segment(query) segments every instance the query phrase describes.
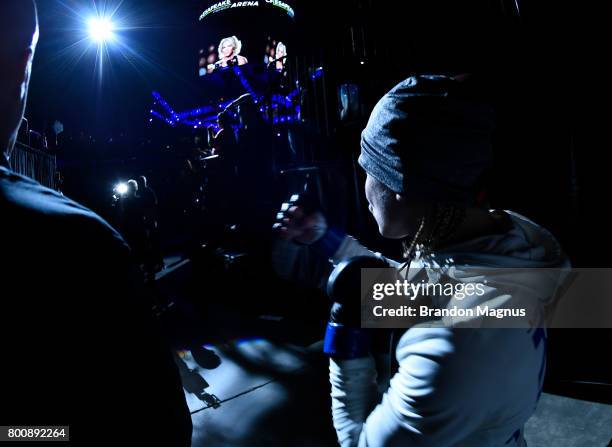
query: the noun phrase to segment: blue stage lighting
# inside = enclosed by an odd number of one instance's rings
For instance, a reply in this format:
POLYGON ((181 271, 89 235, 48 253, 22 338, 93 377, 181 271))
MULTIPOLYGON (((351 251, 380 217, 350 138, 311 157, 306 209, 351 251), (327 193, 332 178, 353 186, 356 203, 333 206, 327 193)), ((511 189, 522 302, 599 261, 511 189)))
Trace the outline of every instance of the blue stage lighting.
POLYGON ((114 31, 115 27, 110 19, 105 17, 92 17, 87 21, 89 35, 91 39, 95 41, 100 44, 111 41, 115 38, 114 31))

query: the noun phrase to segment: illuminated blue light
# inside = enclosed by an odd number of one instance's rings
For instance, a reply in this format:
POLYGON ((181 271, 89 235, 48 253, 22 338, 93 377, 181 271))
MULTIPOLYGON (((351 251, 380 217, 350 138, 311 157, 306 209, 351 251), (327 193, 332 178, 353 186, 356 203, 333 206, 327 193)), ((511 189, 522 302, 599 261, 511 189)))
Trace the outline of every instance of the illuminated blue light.
POLYGON ((87 21, 88 32, 91 39, 100 44, 110 41, 114 40, 115 36, 114 32, 115 26, 109 18, 105 17, 92 17, 87 21))
MULTIPOLYGON (((159 104, 165 113, 160 113, 152 109, 150 111, 151 115, 161 120, 174 127, 179 124, 196 128, 211 125, 216 126, 217 114, 217 109, 225 109, 234 100, 226 100, 218 104, 203 106, 190 110, 179 112, 174 111, 167 102, 163 99, 159 93, 154 91, 152 95, 154 99, 154 105, 159 104)), ((286 96, 276 94, 271 96, 269 104, 263 104, 257 108, 265 120, 272 121, 273 124, 289 122, 300 119, 300 108, 299 104, 295 104, 291 99, 299 93, 296 89, 286 96), (273 118, 268 116, 266 112, 270 109, 284 112, 273 118)), ((240 78, 242 74, 237 67, 233 67, 240 78)), ((238 118, 239 114, 233 111, 230 113, 234 118, 238 118)), ((251 94, 254 100, 261 102, 262 97, 256 97, 251 94)), ((251 89, 245 79, 245 88, 251 89)))
POLYGON ((314 80, 321 77, 323 74, 323 67, 317 67, 314 71, 311 76, 312 80, 314 80))

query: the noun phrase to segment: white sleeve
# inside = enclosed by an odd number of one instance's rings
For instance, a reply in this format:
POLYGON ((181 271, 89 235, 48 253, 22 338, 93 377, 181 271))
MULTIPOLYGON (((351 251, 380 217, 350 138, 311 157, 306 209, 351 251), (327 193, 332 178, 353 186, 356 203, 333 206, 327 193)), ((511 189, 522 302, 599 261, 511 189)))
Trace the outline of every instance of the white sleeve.
POLYGON ((399 369, 379 403, 374 409, 371 403, 381 399, 376 392, 374 361, 370 358, 344 361, 330 361, 330 380, 332 388, 332 411, 334 424, 341 447, 400 447, 417 446, 438 447, 455 445, 476 429, 482 421, 482 408, 478 409, 479 399, 477 387, 478 377, 469 377, 474 371, 466 361, 457 361, 461 350, 455 341, 456 335, 451 330, 443 328, 428 329, 415 327, 403 336, 397 351, 399 369))
MULTIPOLYGON (((330 359, 330 374, 332 405, 332 417, 340 445, 344 447, 356 445, 353 440, 359 439, 363 424, 379 399, 376 380, 377 374, 374 359, 370 357, 347 360, 338 360, 330 359)), ((346 235, 339 247, 330 260, 335 265, 343 260, 358 256, 382 257, 379 253, 375 253, 364 246, 352 236, 346 235)), ((389 261, 395 265, 395 261, 389 261)))
POLYGON ((337 433, 339 442, 342 447, 354 446, 362 431, 364 422, 378 401, 376 378, 376 370, 374 361, 372 357, 347 360, 338 360, 330 359, 330 374, 332 405, 332 413, 333 423, 337 433))
MULTIPOLYGON (((447 447, 461 440, 474 430, 480 422, 478 410, 470 411, 470 402, 474 402, 474 389, 467 386, 479 381, 465 372, 470 359, 466 361, 464 349, 468 332, 464 331, 462 342, 458 343, 456 333, 446 328, 412 328, 404 334, 396 352, 400 371, 392 378, 389 388, 381 398, 377 388, 375 363, 371 357, 346 360, 330 359, 330 375, 333 421, 340 445, 344 447, 406 447, 410 446, 447 447)), ((352 237, 346 236, 331 260, 335 263, 354 256, 367 256, 380 257, 380 255, 369 250, 352 237)), ((393 265, 399 265, 396 261, 388 260, 393 265)))

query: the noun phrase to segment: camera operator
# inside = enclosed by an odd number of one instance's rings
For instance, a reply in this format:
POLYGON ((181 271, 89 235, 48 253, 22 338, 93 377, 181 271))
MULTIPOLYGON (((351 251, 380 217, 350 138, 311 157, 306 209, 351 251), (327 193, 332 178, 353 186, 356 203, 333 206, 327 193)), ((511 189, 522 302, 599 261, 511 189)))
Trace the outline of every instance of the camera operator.
MULTIPOLYGON (((412 269, 428 270, 437 264, 456 267, 484 266, 495 268, 569 267, 568 261, 551 233, 524 217, 511 211, 488 210, 482 200, 482 178, 491 161, 492 112, 470 76, 457 77, 424 75, 409 78, 399 83, 377 103, 362 134, 359 163, 366 173, 365 194, 372 214, 383 237, 403 241, 407 265, 412 269)), ((382 396, 378 391, 376 366, 368 346, 368 332, 346 315, 359 315, 360 301, 357 297, 333 306, 325 344, 339 348, 329 351, 333 422, 341 445, 348 446, 523 446, 523 425, 534 411, 541 392, 545 362, 546 334, 544 329, 487 329, 410 327, 401 335, 394 352, 398 367, 382 396)), ((306 213, 299 205, 288 210, 281 232, 285 238, 307 245, 336 262, 359 255, 375 256, 354 239, 328 226, 323 213, 306 213)), ((554 295, 559 281, 529 287, 520 275, 504 279, 490 277, 491 294, 496 295, 495 285, 503 282, 510 294, 527 299, 548 299, 554 295)), ((399 268, 400 263, 388 259, 387 264, 399 268)))

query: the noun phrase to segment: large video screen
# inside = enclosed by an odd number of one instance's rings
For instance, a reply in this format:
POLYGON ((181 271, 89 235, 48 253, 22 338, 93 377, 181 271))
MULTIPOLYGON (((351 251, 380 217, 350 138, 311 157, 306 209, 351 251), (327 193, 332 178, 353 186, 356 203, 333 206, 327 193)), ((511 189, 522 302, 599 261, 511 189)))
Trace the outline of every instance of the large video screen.
POLYGON ((282 72, 286 68, 290 46, 290 30, 295 14, 293 8, 289 3, 276 0, 245 1, 241 2, 227 0, 219 2, 204 2, 200 8, 198 23, 201 31, 199 35, 198 74, 201 77, 235 66, 254 64, 266 67, 271 70, 282 72))
POLYGON ((287 44, 281 40, 268 35, 264 40, 257 42, 243 42, 238 35, 232 35, 221 38, 218 43, 211 43, 204 48, 199 49, 198 76, 204 76, 212 73, 218 70, 236 65, 239 66, 252 62, 263 64, 268 68, 279 72, 284 70, 287 63, 288 51, 287 44))

